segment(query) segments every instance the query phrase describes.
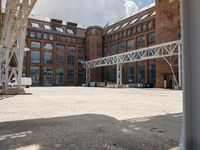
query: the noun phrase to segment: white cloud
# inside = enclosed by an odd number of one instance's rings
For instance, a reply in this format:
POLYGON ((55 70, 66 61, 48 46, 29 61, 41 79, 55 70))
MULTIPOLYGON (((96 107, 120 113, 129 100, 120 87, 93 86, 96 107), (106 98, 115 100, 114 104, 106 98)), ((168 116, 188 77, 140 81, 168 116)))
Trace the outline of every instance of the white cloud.
MULTIPOLYGON (((102 26, 106 24, 107 22, 111 22, 126 15, 126 13, 124 5, 124 0, 38 0, 34 9, 32 13, 36 15, 46 16, 51 18, 55 18, 63 20, 68 21, 79 23, 85 25, 98 25, 102 26)), ((131 11, 135 11, 138 4, 139 0, 133 0, 134 2, 130 10, 131 11)), ((140 1, 147 2, 150 0, 141 0, 140 1)), ((6 0, 3 0, 4 4, 6 0)))
POLYGON ((133 1, 129 0, 125 0, 125 3, 124 3, 126 10, 126 14, 127 16, 131 14, 136 13, 139 9, 138 5, 133 1))

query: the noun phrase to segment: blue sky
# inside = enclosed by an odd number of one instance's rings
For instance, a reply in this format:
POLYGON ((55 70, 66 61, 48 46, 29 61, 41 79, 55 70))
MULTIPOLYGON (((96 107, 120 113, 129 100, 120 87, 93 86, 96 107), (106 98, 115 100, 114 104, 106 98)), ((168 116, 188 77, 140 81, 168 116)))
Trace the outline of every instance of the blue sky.
MULTIPOLYGON (((124 0, 38 0, 38 1, 33 11, 33 14, 37 15, 46 16, 52 18, 79 23, 83 25, 89 26, 92 25, 97 25, 104 26, 107 22, 112 22, 117 19, 125 16, 126 14, 125 15, 126 10, 124 4, 124 0)), ((153 0, 130 0, 132 1, 140 8, 142 8, 151 3, 155 1, 153 0)))

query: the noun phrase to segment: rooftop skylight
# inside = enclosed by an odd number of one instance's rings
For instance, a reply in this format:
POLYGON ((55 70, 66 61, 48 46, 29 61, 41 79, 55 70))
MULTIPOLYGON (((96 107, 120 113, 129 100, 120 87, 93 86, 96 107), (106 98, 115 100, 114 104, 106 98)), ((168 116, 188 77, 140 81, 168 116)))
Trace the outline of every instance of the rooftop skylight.
POLYGON ((121 26, 117 26, 114 30, 115 31, 119 29, 120 27, 121 26))
POLYGON ((32 27, 35 28, 39 28, 39 25, 36 23, 32 23, 32 27))
POLYGON ((156 11, 155 11, 150 15, 153 16, 156 14, 156 11))
POLYGON ((140 20, 142 20, 146 19, 149 15, 150 14, 147 14, 143 16, 140 20))
POLYGON ((45 30, 51 30, 51 27, 48 25, 44 25, 45 30))
POLYGON ((59 32, 63 32, 63 29, 60 27, 56 27, 56 31, 59 32))
POLYGON ((133 20, 132 21, 130 24, 133 24, 139 19, 137 18, 133 20))
POLYGON ((110 33, 113 29, 111 29, 106 33, 110 33))
POLYGON ((130 23, 128 22, 127 22, 124 24, 123 25, 121 28, 127 27, 126 26, 130 23))

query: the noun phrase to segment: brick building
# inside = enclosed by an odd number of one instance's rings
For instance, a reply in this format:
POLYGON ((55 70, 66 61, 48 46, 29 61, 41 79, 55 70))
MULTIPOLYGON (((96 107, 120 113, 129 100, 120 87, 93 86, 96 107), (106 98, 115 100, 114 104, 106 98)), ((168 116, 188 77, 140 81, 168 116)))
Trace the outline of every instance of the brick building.
MULTIPOLYGON (((155 5, 150 6, 131 16, 126 17, 104 27, 93 26, 86 28, 84 28, 77 24, 54 19, 44 18, 46 17, 31 16, 29 20, 26 42, 28 47, 32 50, 25 52, 24 71, 24 76, 28 76, 32 77, 34 86, 49 86, 80 85, 85 82, 85 72, 79 60, 89 60, 125 52, 136 49, 176 40, 180 39, 180 27, 179 0, 156 0, 155 5)), ((164 80, 166 80, 166 85, 170 87, 174 86, 174 83, 171 70, 168 64, 162 59, 155 59, 153 60, 149 60, 127 64, 123 65, 123 83, 153 83, 157 87, 164 87, 164 80)), ((101 82, 99 81, 116 82, 116 66, 108 66, 110 67, 96 68, 91 70, 91 81, 101 82)), ((175 74, 178 79, 178 67, 174 65, 175 74)), ((178 61, 175 56, 172 61, 176 62, 178 61)))

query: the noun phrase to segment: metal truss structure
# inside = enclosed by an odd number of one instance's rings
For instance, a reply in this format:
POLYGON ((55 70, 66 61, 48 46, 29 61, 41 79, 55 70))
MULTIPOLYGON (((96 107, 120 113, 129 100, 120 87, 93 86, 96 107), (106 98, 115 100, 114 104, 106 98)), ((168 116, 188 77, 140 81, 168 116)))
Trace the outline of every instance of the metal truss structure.
POLYGON ((25 38, 27 29, 28 19, 29 16, 37 0, 7 0, 6 6, 3 23, 3 30, 1 42, 0 55, 0 82, 4 82, 5 88, 7 88, 9 83, 12 78, 16 78, 17 81, 20 89, 21 85, 21 81, 23 68, 23 64, 25 45, 25 38))
POLYGON ((90 83, 90 69, 93 68, 109 66, 113 65, 117 65, 117 85, 118 87, 122 85, 122 64, 140 61, 148 60, 153 59, 164 58, 164 59, 170 67, 175 81, 177 86, 181 87, 182 85, 182 78, 181 71, 182 73, 181 66, 181 42, 179 41, 175 41, 167 43, 166 43, 153 46, 145 48, 135 50, 110 56, 97 59, 93 60, 87 61, 83 64, 86 70, 86 80, 87 84, 90 83), (174 68, 175 67, 179 67, 179 84, 175 75, 174 68), (174 65, 175 60, 171 58, 174 57, 178 57, 178 64, 174 65))

